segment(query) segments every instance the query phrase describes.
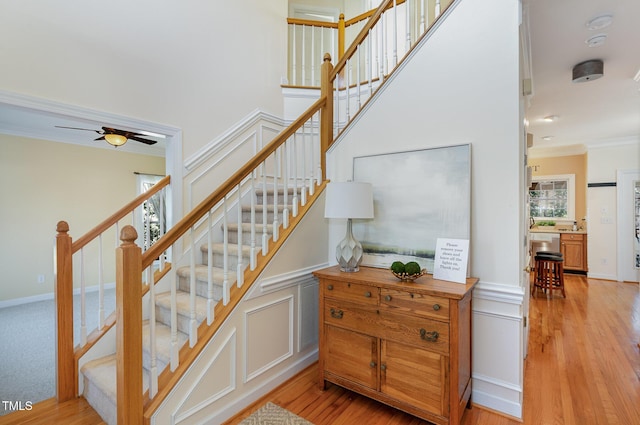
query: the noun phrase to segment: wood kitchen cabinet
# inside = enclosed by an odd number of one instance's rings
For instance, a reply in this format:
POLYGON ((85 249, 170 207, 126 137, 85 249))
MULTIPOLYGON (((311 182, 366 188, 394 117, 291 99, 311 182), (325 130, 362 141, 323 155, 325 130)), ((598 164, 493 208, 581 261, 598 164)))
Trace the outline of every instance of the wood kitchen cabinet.
POLYGON ((560 248, 564 258, 564 269, 584 272, 588 272, 587 261, 587 234, 561 233, 560 238, 560 248))
POLYGON ((429 275, 418 278, 415 282, 401 282, 385 269, 361 267, 359 272, 351 273, 341 272, 338 266, 314 272, 319 281, 320 298, 319 343, 319 385, 322 390, 328 381, 372 398, 436 424, 459 424, 471 394, 471 292, 478 279, 471 278, 464 284, 435 280, 429 275))

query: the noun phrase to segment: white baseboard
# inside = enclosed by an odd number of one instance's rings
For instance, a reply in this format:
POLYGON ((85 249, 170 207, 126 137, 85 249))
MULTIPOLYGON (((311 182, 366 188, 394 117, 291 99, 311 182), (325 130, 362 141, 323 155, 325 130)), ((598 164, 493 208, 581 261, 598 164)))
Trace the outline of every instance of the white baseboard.
POLYGON ((474 374, 472 386, 472 400, 473 404, 479 405, 505 414, 513 417, 521 419, 523 410, 522 401, 522 388, 506 382, 501 382, 498 380, 485 376, 474 374))
MULTIPOLYGON (((37 295, 26 297, 17 298, 8 300, 0 301, 0 309, 10 307, 36 302, 52 300, 54 299, 54 292, 49 293, 37 295)), ((97 285, 85 287, 85 292, 98 292, 99 286, 97 285)), ((115 288, 115 283, 109 283, 104 285, 104 289, 111 289, 115 288)), ((80 288, 75 288, 72 295, 76 296, 80 294, 80 288)))

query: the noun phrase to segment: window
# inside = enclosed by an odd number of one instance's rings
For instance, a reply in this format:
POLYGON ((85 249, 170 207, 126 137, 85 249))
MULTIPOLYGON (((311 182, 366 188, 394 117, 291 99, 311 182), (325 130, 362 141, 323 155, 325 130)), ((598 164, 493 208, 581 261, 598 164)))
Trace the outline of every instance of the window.
POLYGON ((529 189, 529 194, 530 216, 536 219, 558 219, 575 220, 575 175, 572 174, 568 175, 546 176, 538 176, 533 178, 531 187, 529 189))

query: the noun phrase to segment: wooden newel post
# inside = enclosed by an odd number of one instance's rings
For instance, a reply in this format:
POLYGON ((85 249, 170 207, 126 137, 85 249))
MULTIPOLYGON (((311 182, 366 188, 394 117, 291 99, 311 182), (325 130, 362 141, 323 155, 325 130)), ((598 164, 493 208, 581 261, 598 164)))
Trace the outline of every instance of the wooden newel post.
POLYGON ((333 67, 330 54, 326 53, 323 58, 323 63, 321 71, 321 97, 325 97, 326 101, 321 111, 320 123, 321 161, 322 180, 326 180, 326 153, 332 142, 333 138, 333 82, 331 78, 333 67))
POLYGON ((117 423, 121 425, 141 425, 143 421, 142 351, 142 280, 141 249, 134 242, 138 236, 135 227, 128 225, 121 229, 120 239, 122 243, 116 250, 116 308, 117 320, 116 333, 117 351, 116 355, 117 363, 117 423))
POLYGON ((55 257, 54 271, 55 281, 56 325, 56 399, 61 402, 75 398, 77 394, 77 369, 74 356, 73 325, 73 280, 72 257, 72 240, 68 233, 69 229, 68 223, 64 221, 59 221, 56 226, 55 257))

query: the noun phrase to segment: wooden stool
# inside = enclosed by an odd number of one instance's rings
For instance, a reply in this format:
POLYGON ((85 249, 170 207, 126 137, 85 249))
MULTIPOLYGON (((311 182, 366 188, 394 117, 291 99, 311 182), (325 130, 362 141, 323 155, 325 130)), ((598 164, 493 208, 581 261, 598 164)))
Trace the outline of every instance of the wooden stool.
POLYGON ((535 290, 538 288, 542 289, 548 295, 546 296, 552 295, 552 292, 555 288, 561 290, 562 296, 566 298, 564 286, 564 280, 563 257, 561 256, 539 253, 535 257, 534 280, 530 295, 534 295, 535 290))

